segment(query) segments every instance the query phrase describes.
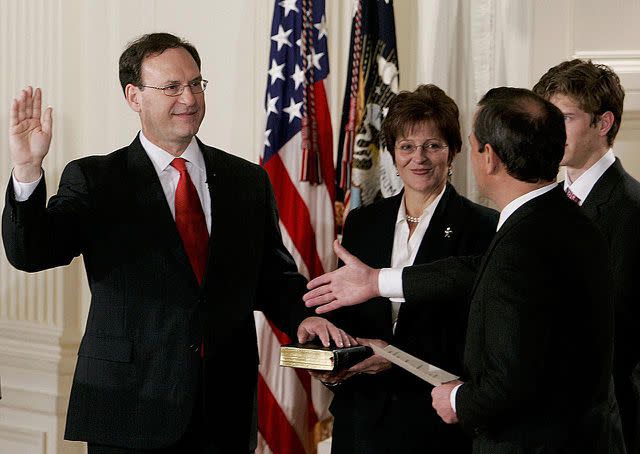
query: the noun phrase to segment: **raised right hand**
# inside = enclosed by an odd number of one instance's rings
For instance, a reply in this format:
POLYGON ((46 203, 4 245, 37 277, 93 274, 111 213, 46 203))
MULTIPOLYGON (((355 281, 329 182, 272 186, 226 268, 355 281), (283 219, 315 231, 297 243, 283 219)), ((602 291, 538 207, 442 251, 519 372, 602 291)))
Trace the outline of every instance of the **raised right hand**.
POLYGON ((23 90, 18 98, 13 100, 10 111, 9 136, 9 146, 14 168, 14 177, 21 182, 31 182, 40 178, 42 162, 49 150, 52 134, 52 107, 47 108, 43 116, 41 110, 41 91, 38 87, 35 91, 30 86, 23 90))

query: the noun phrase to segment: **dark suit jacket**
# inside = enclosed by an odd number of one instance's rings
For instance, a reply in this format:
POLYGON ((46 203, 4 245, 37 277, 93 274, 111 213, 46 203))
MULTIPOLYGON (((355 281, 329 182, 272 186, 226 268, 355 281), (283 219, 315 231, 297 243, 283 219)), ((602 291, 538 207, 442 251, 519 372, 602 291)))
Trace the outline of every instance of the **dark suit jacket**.
POLYGON ((640 275, 640 183, 628 174, 623 168, 620 161, 616 159, 594 186, 582 205, 584 212, 600 229, 609 245, 613 278, 613 289, 615 313, 614 375, 615 391, 620 411, 628 454, 640 454, 640 374, 632 375, 640 362, 640 275))
MULTIPOLYGON (((431 408, 430 385, 398 368, 372 376, 361 376, 350 379, 336 390, 331 408, 334 418, 332 453, 417 452, 470 452, 470 440, 458 427, 444 425, 431 408)), ((400 309, 395 336, 392 332, 391 303, 387 298, 376 298, 361 305, 343 309, 334 315, 335 322, 351 335, 384 340, 404 350, 444 368, 461 373, 467 314, 466 309, 450 311, 445 307, 437 307, 437 312, 415 304, 403 304, 400 309)), ((452 185, 447 185, 420 246, 414 263, 426 263, 449 256, 484 253, 495 232, 497 212, 475 204, 457 194, 452 185)), ((348 250, 369 265, 377 268, 390 266, 397 213, 402 199, 401 194, 355 210, 349 214, 344 228, 343 244, 348 250)))
POLYGON ((69 163, 63 172, 57 194, 50 199, 46 208, 44 178, 28 201, 16 203, 10 182, 2 220, 4 245, 11 264, 29 273, 66 264, 82 253, 92 295, 86 330, 80 346, 69 405, 65 438, 95 443, 147 449, 170 444, 182 436, 195 405, 203 405, 206 429, 222 453, 248 451, 258 360, 253 310, 261 310, 280 327, 292 334, 306 312, 300 299, 306 283, 281 241, 275 204, 267 174, 260 167, 199 142, 205 160, 211 197, 212 227, 208 263, 201 287, 191 268, 155 170, 137 138, 128 146, 105 156, 88 157, 69 163), (206 357, 200 361, 199 344, 204 339, 206 357), (202 402, 193 402, 200 391, 202 402))
POLYGON ((416 276, 429 272, 429 265, 405 270, 412 278, 405 282, 405 297, 411 301, 415 296, 447 299, 470 290, 471 299, 465 353, 466 382, 458 391, 456 401, 458 417, 463 428, 474 435, 474 453, 596 453, 601 454, 622 453, 615 441, 618 420, 617 407, 610 408, 608 396, 612 366, 613 310, 610 295, 610 282, 606 244, 598 231, 575 204, 568 200, 560 188, 555 188, 518 208, 499 230, 481 261, 449 259, 430 266, 444 272, 449 269, 449 278, 429 288, 435 277, 419 281, 416 276), (459 291, 460 285, 471 286, 459 291), (457 286, 447 289, 455 281, 457 286))

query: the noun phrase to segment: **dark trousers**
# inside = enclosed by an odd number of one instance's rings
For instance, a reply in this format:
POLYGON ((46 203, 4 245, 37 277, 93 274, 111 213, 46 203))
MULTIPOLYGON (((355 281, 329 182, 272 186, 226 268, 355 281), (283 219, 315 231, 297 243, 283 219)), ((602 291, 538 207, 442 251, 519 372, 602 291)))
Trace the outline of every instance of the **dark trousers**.
MULTIPOLYGON (((118 447, 88 443, 88 454, 199 454, 227 454, 221 452, 215 445, 215 440, 211 439, 211 434, 206 429, 203 423, 204 419, 204 413, 202 405, 204 399, 202 386, 203 380, 201 380, 199 384, 190 421, 183 435, 178 441, 171 445, 166 447, 154 449, 139 449, 118 447)), ((246 452, 250 454, 254 451, 248 448, 246 452)))
POLYGON ((169 446, 155 449, 144 449, 124 448, 88 443, 88 454, 177 454, 182 453, 205 454, 213 454, 217 452, 213 445, 214 441, 203 427, 202 400, 200 392, 197 397, 190 421, 185 432, 177 442, 169 446))
MULTIPOLYGON (((201 377, 194 402, 194 406, 189 424, 181 438, 175 443, 166 447, 154 449, 140 449, 116 447, 91 443, 88 443, 88 454, 205 454, 227 454, 216 447, 216 440, 212 439, 211 435, 203 423, 205 419, 203 406, 204 398, 203 384, 204 380, 202 376, 201 377)), ((252 454, 256 445, 255 435, 252 431, 252 438, 249 445, 245 453, 252 454)), ((257 418, 257 399, 254 394, 254 419, 257 418)), ((257 419, 252 423, 257 427, 257 419)))
MULTIPOLYGON (((185 433, 179 441, 170 446, 156 449, 142 449, 122 448, 88 443, 88 454, 190 454, 227 454, 222 452, 214 446, 215 442, 203 428, 201 423, 202 419, 195 417, 201 414, 199 405, 197 405, 199 411, 194 411, 194 415, 185 433)), ((253 450, 246 449, 248 454, 253 453, 253 450)))

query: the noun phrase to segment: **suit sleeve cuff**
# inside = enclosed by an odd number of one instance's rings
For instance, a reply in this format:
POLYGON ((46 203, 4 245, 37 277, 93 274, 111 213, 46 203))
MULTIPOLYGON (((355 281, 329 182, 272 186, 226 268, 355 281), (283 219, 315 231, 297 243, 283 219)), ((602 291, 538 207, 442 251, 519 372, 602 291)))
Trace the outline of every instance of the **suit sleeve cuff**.
POLYGON ((380 270, 378 277, 378 284, 380 295, 383 297, 389 298, 392 302, 405 302, 402 281, 402 268, 384 268, 380 270))
POLYGON ((19 182, 15 177, 12 171, 12 178, 14 193, 15 200, 18 202, 22 202, 28 200, 35 190, 42 178, 42 172, 39 177, 36 181, 27 183, 19 182))

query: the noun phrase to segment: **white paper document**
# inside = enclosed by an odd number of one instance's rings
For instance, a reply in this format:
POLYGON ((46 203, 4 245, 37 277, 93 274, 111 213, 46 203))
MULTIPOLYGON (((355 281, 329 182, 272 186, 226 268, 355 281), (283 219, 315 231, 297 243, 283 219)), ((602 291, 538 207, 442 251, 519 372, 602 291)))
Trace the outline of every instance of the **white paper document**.
POLYGON ((371 346, 374 352, 395 364, 403 368, 414 375, 435 386, 441 385, 443 383, 458 379, 459 377, 419 359, 391 345, 384 348, 371 344, 371 346))

